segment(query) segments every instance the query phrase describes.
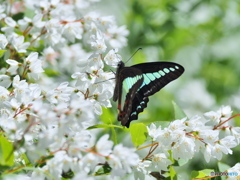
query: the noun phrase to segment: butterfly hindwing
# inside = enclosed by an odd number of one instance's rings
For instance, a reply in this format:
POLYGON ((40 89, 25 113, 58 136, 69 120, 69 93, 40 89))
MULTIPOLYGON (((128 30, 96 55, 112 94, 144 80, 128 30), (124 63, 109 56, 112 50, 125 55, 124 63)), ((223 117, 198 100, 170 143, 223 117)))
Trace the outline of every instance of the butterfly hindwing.
POLYGON ((118 119, 124 127, 130 115, 132 111, 132 99, 134 98, 137 91, 142 84, 143 80, 142 72, 139 69, 135 68, 128 67, 124 67, 124 63, 118 66, 118 67, 116 75, 116 84, 114 92, 113 100, 115 101, 118 100, 118 111, 119 109, 118 119), (126 91, 126 95, 124 98, 123 95, 123 91, 126 91), (123 101, 123 106, 122 104, 123 101))
POLYGON ((169 62, 155 62, 138 64, 130 67, 124 67, 124 63, 120 62, 117 69, 116 78, 116 85, 114 93, 114 101, 118 100, 118 106, 119 112, 118 119, 123 126, 129 127, 131 121, 137 119, 140 112, 143 112, 144 108, 146 108, 149 100, 148 97, 154 94, 170 82, 176 79, 184 72, 184 68, 180 65, 175 63, 169 62), (123 87, 127 92, 123 107, 122 106, 122 93, 123 87))

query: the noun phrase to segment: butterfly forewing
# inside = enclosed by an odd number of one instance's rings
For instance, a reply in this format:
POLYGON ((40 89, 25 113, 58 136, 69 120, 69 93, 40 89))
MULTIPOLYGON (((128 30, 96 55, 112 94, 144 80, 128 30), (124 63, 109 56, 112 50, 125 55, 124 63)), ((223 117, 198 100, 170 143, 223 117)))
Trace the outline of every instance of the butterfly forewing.
POLYGON ((120 62, 118 66, 116 77, 116 85, 114 93, 114 101, 118 100, 118 106, 119 112, 118 119, 123 126, 129 127, 131 121, 137 119, 140 112, 143 112, 144 108, 146 108, 149 100, 148 97, 154 94, 170 82, 178 78, 184 72, 184 68, 180 65, 175 63, 169 62, 155 62, 138 64, 130 67, 124 67, 124 63, 120 62), (123 88, 127 91, 126 95, 122 96, 123 88), (125 101, 124 99, 123 102, 121 97, 125 97, 125 101), (122 108, 122 102, 124 103, 122 108))
POLYGON ((148 96, 150 96, 156 93, 157 92, 166 85, 172 81, 178 78, 184 72, 184 68, 180 65, 175 63, 169 62, 155 62, 151 63, 145 63, 132 66, 132 67, 137 68, 143 73, 143 76, 144 80, 142 84, 136 93, 135 96, 132 101, 132 113, 130 114, 128 122, 126 123, 127 127, 128 127, 131 121, 134 120, 138 119, 138 114, 144 110, 147 106, 148 100, 149 102, 148 96))
POLYGON ((178 78, 184 72, 184 68, 180 65, 176 63, 170 62, 152 62, 150 63, 145 63, 139 64, 132 66, 131 67, 139 69, 143 74, 144 79, 143 83, 139 89, 144 95, 145 96, 149 96, 154 94, 157 92, 166 85, 172 81, 178 78))

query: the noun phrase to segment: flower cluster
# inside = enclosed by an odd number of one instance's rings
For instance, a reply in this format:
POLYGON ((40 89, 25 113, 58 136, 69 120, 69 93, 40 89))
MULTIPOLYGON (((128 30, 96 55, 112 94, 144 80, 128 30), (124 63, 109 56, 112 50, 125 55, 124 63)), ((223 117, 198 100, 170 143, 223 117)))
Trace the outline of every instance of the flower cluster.
MULTIPOLYGON (((113 175, 122 176, 132 171, 131 167, 136 165, 139 159, 134 149, 125 147, 121 144, 114 146, 108 135, 103 135, 97 142, 98 134, 86 129, 96 123, 96 115, 102 114, 102 107, 111 107, 110 99, 113 94, 114 81, 108 80, 113 78, 115 74, 103 70, 105 64, 115 67, 121 58, 113 48, 121 48, 126 45, 126 37, 128 32, 124 26, 118 27, 113 16, 102 16, 98 13, 91 12, 89 8, 99 0, 62 1, 56 0, 32 1, 27 0, 18 2, 7 1, 1 2, 0 9, 1 28, 0 41, 0 50, 2 65, 0 79, 0 127, 3 134, 1 137, 11 142, 13 151, 0 166, 9 165, 13 172, 26 169, 30 166, 35 167, 28 171, 27 175, 21 174, 14 176, 5 176, 4 179, 60 179, 64 177, 73 178, 84 177, 97 173, 97 169, 105 166, 110 167, 113 175), (23 13, 31 12, 28 16, 20 17, 23 13), (13 157, 16 164, 13 167, 13 157)), ((5 170, 5 174, 11 173, 5 170)))
POLYGON ((232 154, 231 148, 236 147, 240 142, 240 128, 229 125, 229 121, 235 116, 231 117, 232 111, 229 106, 223 106, 217 112, 213 111, 205 113, 203 119, 199 116, 195 116, 188 120, 185 118, 171 122, 169 126, 162 129, 160 125, 158 128, 155 124, 151 124, 148 128, 148 134, 151 138, 153 144, 152 144, 148 154, 139 163, 135 171, 135 177, 140 179, 144 179, 144 175, 146 175, 156 171, 161 173, 161 171, 168 171, 169 165, 175 163, 169 159, 174 159, 175 161, 182 160, 187 161, 193 158, 196 153, 201 152, 208 163, 212 157, 218 160, 222 160, 223 154, 232 154), (171 154, 168 152, 171 151, 171 154))
MULTIPOLYGON (((0 147, 2 155, 0 161, 0 173, 5 180, 20 179, 86 179, 90 180, 99 175, 112 179, 114 175, 120 178, 132 173, 134 171, 135 179, 144 179, 145 175, 154 175, 155 172, 168 171, 173 162, 180 159, 189 160, 198 152, 202 152, 207 162, 212 158, 220 160, 223 154, 232 154, 231 148, 236 147, 240 142, 240 128, 228 125, 232 113, 231 108, 227 106, 216 112, 212 111, 205 114, 205 119, 198 116, 173 121, 169 126, 163 129, 152 124, 148 128, 148 135, 151 139, 150 151, 144 157, 140 158, 144 153, 109 140, 111 135, 99 133, 100 130, 91 130, 91 126, 98 124, 96 116, 102 115, 102 107, 111 107, 110 99, 113 94, 114 85, 113 83, 114 73, 105 71, 104 65, 116 67, 121 58, 116 49, 125 46, 128 33, 125 26, 117 26, 114 16, 103 16, 95 10, 90 10, 101 0, 78 0, 74 1, 58 0, 44 0, 38 1, 24 0, 22 1, 0 1, 0 18, 1 22, 0 47, 1 68, 0 81, 0 147)), ((239 165, 235 165, 229 172, 239 170, 239 165)))

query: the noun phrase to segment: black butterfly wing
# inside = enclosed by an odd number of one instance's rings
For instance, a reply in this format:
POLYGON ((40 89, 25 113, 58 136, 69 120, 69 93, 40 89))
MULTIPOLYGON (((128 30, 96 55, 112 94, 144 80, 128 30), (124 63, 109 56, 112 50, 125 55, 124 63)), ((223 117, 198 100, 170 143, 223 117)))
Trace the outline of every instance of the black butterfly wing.
POLYGON ((180 65, 176 63, 170 62, 152 62, 150 63, 144 63, 131 66, 131 68, 135 68, 139 69, 142 73, 143 79, 143 81, 141 85, 135 93, 135 95, 133 99, 132 100, 132 107, 131 105, 132 110, 130 114, 129 115, 128 120, 125 124, 126 127, 129 127, 131 121, 134 120, 138 119, 138 114, 144 110, 147 106, 148 100, 149 102, 148 96, 150 96, 154 94, 164 87, 166 85, 180 76, 181 76, 184 71, 184 68, 180 65))
POLYGON ((114 92, 113 100, 116 101, 118 100, 118 109, 119 111, 118 116, 118 120, 122 122, 120 123, 124 126, 125 126, 129 119, 129 115, 131 114, 132 110, 132 105, 133 105, 132 101, 134 98, 138 89, 139 89, 143 82, 143 78, 142 73, 139 69, 130 67, 124 67, 124 64, 120 64, 117 71, 116 76, 116 84, 114 92), (126 94, 125 98, 124 100, 123 94, 123 89, 125 89, 127 93, 126 94), (122 106, 122 98, 124 101, 124 103, 122 106))

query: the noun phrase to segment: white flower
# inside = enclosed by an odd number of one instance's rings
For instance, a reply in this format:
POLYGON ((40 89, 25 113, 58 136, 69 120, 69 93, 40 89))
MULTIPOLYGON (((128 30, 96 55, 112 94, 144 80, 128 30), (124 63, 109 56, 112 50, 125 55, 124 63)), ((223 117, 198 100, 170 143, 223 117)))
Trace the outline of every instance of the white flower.
POLYGON ((27 26, 31 23, 31 19, 27 17, 23 17, 25 18, 18 20, 18 24, 19 24, 22 30, 25 30, 27 26))
POLYGON ((203 142, 199 140, 195 140, 195 152, 199 152, 199 151, 203 152, 206 146, 207 145, 203 142))
POLYGON ((204 119, 199 116, 197 115, 193 117, 188 121, 186 123, 187 128, 186 126, 186 128, 189 132, 194 131, 198 131, 205 128, 205 122, 207 122, 206 120, 202 120, 204 119))
POLYGON ((42 68, 42 61, 38 59, 38 54, 37 52, 33 52, 31 53, 30 53, 28 57, 27 57, 25 61, 26 61, 26 62, 29 67, 30 73, 27 74, 37 80, 39 77, 39 73, 41 73, 45 71, 42 68))
POLYGON ((238 144, 240 143, 240 127, 232 127, 231 130, 232 134, 235 138, 238 144))
POLYGON ((211 158, 212 157, 217 159, 220 160, 222 159, 222 153, 227 154, 232 154, 232 150, 230 148, 234 147, 236 146, 236 142, 234 141, 234 137, 232 136, 226 136, 228 137, 224 138, 217 143, 216 143, 212 145, 208 144, 207 143, 206 148, 204 152, 204 155, 206 162, 209 162, 211 158), (230 141, 232 142, 229 142, 230 141))
POLYGON ((109 136, 107 133, 106 135, 102 136, 98 141, 96 145, 96 151, 100 154, 104 156, 108 156, 112 151, 113 142, 108 140, 109 136))
POLYGON ((19 63, 15 60, 9 59, 5 61, 10 65, 10 66, 7 71, 8 72, 12 73, 10 74, 15 74, 17 69, 18 69, 18 68, 20 64, 21 63, 19 63))
MULTIPOLYGON (((5 88, 1 86, 0 87, 0 102, 2 102, 8 100, 10 92, 5 88)), ((1 108, 1 103, 0 106, 1 108)))
POLYGON ((235 180, 240 178, 240 163, 235 164, 232 168, 231 168, 227 170, 228 174, 229 175, 225 178, 228 180, 235 180))
POLYGON ((5 10, 6 12, 6 5, 5 4, 1 4, 0 7, 0 20, 1 20, 6 17, 5 10))
POLYGON ((177 160, 180 158, 181 159, 192 159, 193 156, 195 152, 195 144, 193 138, 191 138, 185 137, 185 139, 184 137, 180 143, 176 143, 172 148, 173 158, 177 160))
POLYGON ((211 157, 213 157, 219 160, 223 159, 222 158, 222 153, 227 154, 232 154, 232 150, 230 148, 236 147, 237 143, 233 140, 236 139, 232 136, 228 136, 226 137, 225 137, 218 142, 220 143, 216 143, 213 147, 212 145, 211 152, 211 157))
POLYGON ((235 140, 235 137, 233 136, 228 136, 224 137, 224 138, 220 140, 220 144, 224 146, 226 148, 227 152, 227 153, 224 154, 232 154, 232 150, 229 148, 233 148, 237 146, 237 144, 235 140))
POLYGON ((176 130, 172 132, 171 133, 171 141, 175 143, 175 142, 182 143, 182 142, 186 135, 184 134, 187 133, 183 130, 176 130))
POLYGON ((217 141, 219 137, 218 138, 219 132, 218 130, 203 129, 199 131, 199 137, 203 139, 204 142, 206 143, 215 144, 213 143, 217 141))
POLYGON ((62 38, 61 34, 56 31, 55 31, 51 33, 46 33, 44 37, 44 41, 45 43, 51 45, 49 46, 53 46, 53 47, 57 45, 61 45, 62 44, 61 42, 62 38))
POLYGON ((111 106, 108 101, 112 97, 113 93, 113 89, 111 89, 110 88, 112 88, 111 83, 109 88, 109 89, 107 89, 105 89, 107 88, 103 86, 105 85, 109 85, 109 83, 106 83, 102 84, 99 83, 95 84, 91 84, 89 87, 90 94, 95 95, 94 99, 98 101, 99 103, 105 107, 111 107, 111 106))
POLYGON ((101 25, 104 30, 109 28, 114 24, 115 20, 116 19, 112 16, 102 16, 104 17, 100 17, 98 18, 99 22, 101 28, 101 25))
POLYGON ((112 171, 111 175, 116 176, 123 176, 127 173, 131 173, 132 171, 132 166, 136 166, 137 165, 139 161, 139 157, 138 156, 134 151, 133 149, 130 149, 122 146, 122 144, 119 144, 115 146, 113 152, 109 157, 110 158, 108 161, 108 162, 112 169, 112 171))
POLYGON ((159 171, 164 170, 164 171, 168 171, 168 168, 167 167, 172 164, 171 160, 169 160, 167 156, 165 155, 167 154, 161 153, 153 155, 152 159, 152 163, 151 165, 156 169, 159 171))
POLYGON ((29 87, 30 92, 29 95, 30 96, 34 99, 37 99, 41 97, 40 94, 41 96, 41 89, 39 85, 40 84, 30 84, 29 87))
POLYGON ((211 122, 211 124, 217 125, 218 123, 219 125, 220 120, 220 116, 221 118, 220 114, 214 111, 209 111, 211 112, 204 113, 204 117, 211 122))
POLYGON ((46 33, 44 38, 44 42, 53 46, 57 45, 58 43, 61 44, 60 41, 61 43, 62 37, 61 32, 60 32, 62 28, 60 27, 62 26, 59 21, 58 19, 52 19, 48 21, 47 21, 45 25, 46 29, 47 29, 47 33, 46 33))
POLYGON ((180 120, 176 120, 172 122, 171 122, 168 128, 168 129, 172 131, 179 130, 184 130, 186 127, 185 123, 183 122, 186 121, 186 118, 184 118, 180 120))
POLYGON ((51 175, 57 179, 61 179, 61 175, 63 171, 63 154, 66 154, 62 151, 60 151, 55 153, 53 158, 48 160, 46 163, 46 167, 51 175))
POLYGON ((8 41, 5 35, 4 34, 0 34, 0 49, 4 49, 7 45, 8 43, 8 41))
MULTIPOLYGON (((232 114, 231 107, 229 106, 222 106, 217 112, 213 111, 208 112, 204 114, 205 118, 209 120, 211 121, 209 122, 213 122, 209 124, 217 125, 222 122, 230 118, 232 114)), ((225 127, 228 124, 224 124, 225 127)))
POLYGON ((126 45, 127 41, 127 40, 126 36, 130 33, 129 32, 126 28, 126 26, 116 27, 118 26, 112 26, 112 27, 108 29, 108 32, 111 36, 109 40, 110 45, 114 48, 121 48, 126 45))
POLYGON ((32 23, 33 23, 35 27, 40 28, 42 28, 45 24, 46 23, 42 21, 43 15, 44 14, 36 14, 33 18, 32 23))
POLYGON ((81 171, 77 171, 77 172, 74 176, 72 180, 78 180, 82 179, 87 180, 95 180, 95 177, 90 176, 86 173, 88 172, 81 171))
POLYGON ((94 22, 98 20, 96 19, 100 17, 100 15, 98 13, 94 12, 89 12, 91 13, 87 13, 84 17, 84 19, 86 22, 87 23, 94 21, 94 22))
POLYGON ((16 125, 15 119, 13 118, 14 114, 10 112, 7 108, 1 108, 0 111, 0 125, 4 130, 8 132, 10 130, 15 130, 17 126, 16 125))
POLYGON ((70 22, 63 26, 63 34, 70 42, 74 42, 75 40, 75 38, 80 39, 82 38, 82 35, 83 31, 82 26, 80 22, 70 22))
POLYGON ((70 100, 70 96, 73 91, 73 88, 72 87, 68 87, 69 82, 64 82, 62 83, 55 89, 48 92, 47 95, 48 100, 53 104, 56 104, 60 102, 58 101, 67 102, 70 100))
POLYGON ((12 27, 16 27, 17 23, 10 17, 6 17, 5 19, 5 23, 9 26, 12 27))
POLYGON ((145 175, 150 173, 148 169, 147 169, 151 164, 153 162, 146 160, 144 161, 139 161, 138 165, 134 168, 134 175, 135 179, 143 180, 145 179, 145 175))
POLYGON ((16 36, 18 37, 13 37, 12 41, 11 42, 11 43, 16 50, 17 51, 20 53, 24 53, 28 52, 25 50, 29 47, 30 43, 29 42, 25 42, 24 44, 24 36, 16 36))
POLYGON ((45 175, 44 170, 46 170, 45 173, 47 171, 46 166, 42 168, 38 167, 37 167, 35 171, 33 171, 31 175, 31 179, 38 180, 42 180, 46 179, 46 173, 45 175))
POLYGON ((93 40, 91 43, 91 48, 97 52, 98 53, 104 53, 106 50, 107 46, 106 46, 104 38, 101 32, 97 31, 96 34, 97 35, 92 36, 93 40))
POLYGON ((227 150, 225 146, 224 148, 224 146, 219 144, 214 144, 216 145, 212 146, 211 155, 211 157, 215 158, 219 160, 223 159, 222 158, 222 153, 227 154, 227 150))
MULTIPOLYGON (((81 151, 78 150, 84 150, 91 147, 91 141, 92 135, 88 132, 90 131, 82 130, 79 127, 75 129, 78 129, 79 131, 72 135, 71 140, 69 143, 68 154, 74 157, 76 157, 81 158, 82 156, 81 151)), ((82 117, 81 118, 82 120, 82 117)), ((76 127, 76 124, 75 125, 76 127)))
POLYGON ((88 77, 86 73, 77 72, 71 75, 73 76, 70 76, 74 79, 79 79, 81 81, 87 81, 88 79, 88 77))
POLYGON ((105 158, 96 155, 91 153, 88 153, 88 154, 84 156, 81 160, 81 166, 83 167, 81 167, 84 171, 89 173, 90 171, 94 170, 99 163, 105 163, 105 158))
POLYGON ((47 11, 50 7, 51 6, 51 2, 50 2, 47 0, 42 0, 40 1, 35 1, 33 5, 36 7, 38 7, 35 9, 39 8, 40 9, 43 11, 47 11))
POLYGON ((212 156, 212 154, 213 146, 209 144, 207 144, 205 149, 204 150, 204 157, 207 163, 209 162, 212 156))
POLYGON ((42 28, 45 24, 46 23, 42 21, 43 15, 44 14, 37 14, 31 19, 27 17, 23 17, 25 18, 19 20, 18 23, 20 26, 22 30, 24 30, 31 24, 32 26, 32 23, 34 27, 37 28, 42 28))
POLYGON ((88 76, 86 73, 83 73, 78 72, 74 73, 71 77, 74 79, 76 79, 75 83, 75 87, 81 92, 78 93, 80 96, 83 95, 82 93, 86 92, 88 88, 91 83, 91 81, 89 81, 88 76))
POLYGON ((71 168, 71 166, 73 159, 70 157, 68 155, 65 151, 61 151, 57 152, 54 156, 56 156, 53 158, 56 158, 62 162, 63 163, 63 167, 62 168, 64 172, 68 172, 71 168))
POLYGON ((90 86, 90 96, 94 96, 93 97, 91 100, 91 101, 94 105, 94 110, 96 114, 101 115, 102 113, 102 106, 107 107, 111 107, 111 102, 109 100, 111 96, 112 98, 112 91, 108 90, 104 90, 101 94, 101 91, 99 91, 101 87, 102 86, 97 86, 97 84, 95 85, 90 86), (96 86, 98 87, 93 87, 96 86))
POLYGON ((169 147, 170 147, 170 146, 172 143, 171 131, 168 130, 170 129, 164 128, 160 133, 157 140, 163 144, 164 146, 169 147))
MULTIPOLYGON (((51 17, 54 18, 59 19, 61 21, 66 21, 62 23, 64 24, 70 22, 70 23, 72 22, 76 22, 76 19, 78 22, 78 18, 77 15, 75 11, 78 11, 74 5, 72 4, 74 3, 67 3, 67 4, 56 2, 60 0, 54 0, 56 4, 57 5, 52 5, 57 8, 54 8, 56 9, 51 10, 51 17)), ((51 3, 53 2, 52 0, 51 3)))
POLYGON ((158 136, 159 136, 161 131, 161 127, 160 125, 157 129, 156 126, 154 123, 151 123, 150 127, 147 126, 148 133, 149 135, 153 140, 154 142, 158 136))
POLYGON ((117 55, 118 49, 113 49, 109 51, 104 58, 104 62, 105 61, 107 65, 114 67, 118 67, 117 66, 120 60, 121 62, 122 58, 121 57, 118 53, 117 55))
POLYGON ((26 92, 28 92, 28 82, 27 84, 26 80, 21 80, 20 82, 20 78, 19 75, 17 75, 13 78, 13 82, 12 84, 14 88, 14 94, 17 99, 21 99, 25 93, 26 92))
POLYGON ((223 106, 217 111, 221 116, 220 115, 221 121, 224 121, 230 118, 232 114, 232 111, 230 106, 223 106))
POLYGON ((9 76, 5 75, 0 75, 0 86, 2 86, 6 88, 8 88, 11 84, 11 80, 9 76))
POLYGON ((100 54, 92 54, 88 59, 88 63, 87 67, 88 66, 85 70, 87 72, 92 73, 97 71, 103 68, 104 65, 101 59, 101 58, 100 54))

